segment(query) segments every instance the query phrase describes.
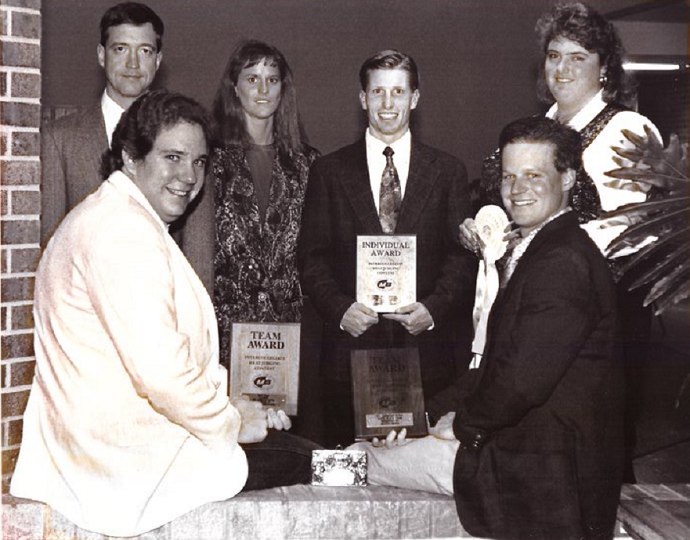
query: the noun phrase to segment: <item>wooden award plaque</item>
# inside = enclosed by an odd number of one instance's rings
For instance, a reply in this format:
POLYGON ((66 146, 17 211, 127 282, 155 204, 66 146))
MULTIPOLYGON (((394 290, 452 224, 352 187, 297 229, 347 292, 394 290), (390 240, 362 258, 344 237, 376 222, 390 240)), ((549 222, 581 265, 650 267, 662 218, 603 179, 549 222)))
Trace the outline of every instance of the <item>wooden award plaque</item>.
POLYGON ((299 363, 300 345, 300 325, 296 323, 233 323, 232 328, 230 372, 230 399, 241 397, 261 402, 264 406, 283 410, 289 415, 296 415, 298 406, 299 363))
POLYGON ((425 436, 427 432, 418 348, 401 348, 399 349, 380 349, 352 350, 351 355, 351 366, 355 420, 355 438, 360 439, 368 439, 374 437, 384 437, 393 429, 399 431, 403 428, 407 429, 408 436, 425 436))

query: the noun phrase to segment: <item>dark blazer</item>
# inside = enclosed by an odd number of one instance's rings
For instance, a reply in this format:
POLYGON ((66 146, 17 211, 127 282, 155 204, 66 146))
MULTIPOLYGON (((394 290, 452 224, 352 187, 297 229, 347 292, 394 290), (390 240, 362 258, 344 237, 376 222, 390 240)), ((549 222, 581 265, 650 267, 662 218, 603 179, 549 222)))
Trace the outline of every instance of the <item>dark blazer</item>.
POLYGON ((579 227, 575 213, 569 212, 546 225, 534 238, 518 264, 505 289, 500 292, 490 317, 486 353, 481 366, 435 400, 446 410, 457 410, 453 428, 461 444, 455 462, 454 487, 457 506, 462 524, 472 535, 511 539, 575 539, 612 538, 620 492, 623 451, 623 371, 613 352, 616 327, 615 291, 609 268, 596 246, 579 227), (440 402, 455 398, 455 407, 440 402))
POLYGON ((357 339, 340 329, 340 322, 345 312, 356 299, 356 239, 358 234, 383 234, 370 187, 364 139, 317 160, 312 167, 307 192, 298 252, 298 263, 303 291, 307 294, 325 322, 322 374, 334 380, 349 380, 349 351, 354 348, 374 348, 415 345, 420 349, 423 380, 450 380, 455 369, 452 351, 461 332, 469 343, 471 328, 470 319, 476 269, 474 257, 460 246, 458 226, 471 212, 465 166, 454 157, 420 143, 413 136, 409 174, 395 234, 417 234, 417 299, 426 306, 434 320, 435 328, 413 338, 398 323, 381 318, 379 322, 357 339))
POLYGON ((42 129, 41 163, 42 169, 41 192, 41 243, 44 247, 47 241, 67 213, 87 196, 98 188, 103 180, 99 172, 101 156, 108 148, 108 143, 100 100, 92 105, 49 123, 42 129))

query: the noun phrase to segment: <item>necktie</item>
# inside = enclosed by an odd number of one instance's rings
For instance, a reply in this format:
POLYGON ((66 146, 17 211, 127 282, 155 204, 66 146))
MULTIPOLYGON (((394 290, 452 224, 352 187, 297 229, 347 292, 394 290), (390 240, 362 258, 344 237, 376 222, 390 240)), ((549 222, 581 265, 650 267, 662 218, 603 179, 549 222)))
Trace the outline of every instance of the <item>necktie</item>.
POLYGON ((402 198, 400 181, 392 157, 394 153, 392 148, 386 147, 383 152, 386 157, 386 165, 382 175, 379 203, 379 217, 382 229, 384 233, 394 233, 400 210, 402 198))

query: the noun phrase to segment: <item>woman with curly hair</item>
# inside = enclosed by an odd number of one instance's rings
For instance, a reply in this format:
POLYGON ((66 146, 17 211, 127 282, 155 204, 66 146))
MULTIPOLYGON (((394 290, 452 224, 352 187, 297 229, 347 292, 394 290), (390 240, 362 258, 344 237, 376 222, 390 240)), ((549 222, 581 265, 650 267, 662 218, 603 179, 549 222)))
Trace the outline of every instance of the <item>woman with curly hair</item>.
POLYGON ((295 261, 295 253, 309 168, 319 153, 304 142, 301 132, 292 73, 283 54, 274 47, 259 41, 247 41, 240 44, 231 55, 216 94, 213 111, 223 142, 213 155, 211 180, 199 206, 190 217, 183 231, 183 249, 213 295, 220 328, 222 362, 228 364, 230 355, 230 329, 233 322, 299 322, 302 298, 295 261))
MULTIPOLYGON (((586 231, 604 254, 609 243, 625 229, 625 224, 600 228, 600 215, 626 204, 645 201, 647 194, 648 186, 631 181, 615 181, 604 174, 620 166, 614 161, 615 153, 611 146, 633 147, 623 133, 625 129, 644 137, 646 125, 660 138, 658 131, 650 120, 631 109, 635 102, 635 90, 632 81, 623 68, 624 49, 616 28, 594 9, 582 2, 556 6, 539 19, 535 28, 539 47, 543 55, 537 87, 540 100, 551 105, 546 115, 580 132, 582 139, 584 168, 573 191, 571 203, 586 231)), ((500 205, 500 164, 496 154, 485 160, 481 183, 482 201, 500 205)), ((474 247, 472 238, 465 238, 464 244, 470 249, 474 247)))

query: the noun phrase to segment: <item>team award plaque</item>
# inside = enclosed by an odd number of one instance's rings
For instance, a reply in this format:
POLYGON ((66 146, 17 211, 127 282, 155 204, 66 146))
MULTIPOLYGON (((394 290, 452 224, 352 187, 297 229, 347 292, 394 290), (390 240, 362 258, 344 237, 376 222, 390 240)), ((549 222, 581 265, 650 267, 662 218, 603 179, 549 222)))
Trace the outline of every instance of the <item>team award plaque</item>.
POLYGON ((300 339, 300 325, 296 323, 233 323, 232 328, 230 369, 230 399, 241 397, 260 402, 265 406, 283 410, 289 415, 297 415, 298 395, 300 339))
POLYGON ((357 235, 357 301, 380 313, 393 312, 400 307, 416 302, 416 235, 357 235))
POLYGON ((418 348, 401 348, 399 349, 375 349, 351 351, 351 366, 355 420, 355 438, 360 439, 368 439, 374 437, 385 437, 392 429, 399 431, 405 427, 409 436, 423 436, 427 434, 418 348))

